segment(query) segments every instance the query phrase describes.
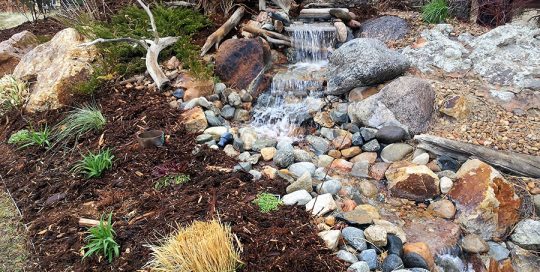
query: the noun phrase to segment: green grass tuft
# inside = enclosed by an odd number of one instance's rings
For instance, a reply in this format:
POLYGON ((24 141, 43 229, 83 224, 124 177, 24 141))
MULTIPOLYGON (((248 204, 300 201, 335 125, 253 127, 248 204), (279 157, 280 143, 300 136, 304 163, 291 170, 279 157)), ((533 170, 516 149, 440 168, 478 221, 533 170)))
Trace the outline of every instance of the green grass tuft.
POLYGON ((171 185, 180 185, 186 183, 190 181, 190 176, 185 174, 181 174, 177 175, 171 175, 160 178, 154 185, 154 189, 159 190, 160 190, 167 187, 171 185))
POLYGON ((74 140, 77 142, 80 137, 85 134, 94 131, 101 131, 104 127, 106 123, 106 119, 98 107, 88 105, 77 109, 70 112, 67 117, 66 117, 56 125, 53 131, 54 144, 67 145, 67 141, 74 140))
POLYGON ((448 5, 446 1, 447 0, 431 0, 431 1, 422 7, 422 17, 425 22, 435 24, 445 22, 445 21, 448 16, 448 5))
POLYGON ((10 75, 4 75, 0 80, 0 117, 12 109, 22 106, 26 101, 29 95, 27 83, 17 79, 10 75))
POLYGON ((24 148, 35 145, 40 147, 49 148, 52 146, 50 141, 51 135, 51 131, 46 125, 44 128, 37 131, 33 129, 27 130, 26 129, 17 131, 16 133, 12 134, 8 140, 8 144, 12 144, 17 145, 21 148, 24 148))
POLYGON ((89 152, 85 155, 83 155, 83 159, 76 163, 73 169, 74 172, 84 174, 88 178, 97 178, 101 177, 102 173, 106 170, 112 168, 114 156, 109 149, 105 149, 96 154, 89 152))
POLYGON ((259 206, 260 211, 264 213, 269 213, 267 212, 278 210, 280 204, 281 206, 282 202, 279 198, 279 197, 269 193, 261 193, 257 195, 257 198, 252 202, 255 204, 259 206))
POLYGON ((83 248, 84 252, 83 259, 99 253, 101 252, 106 259, 111 263, 114 257, 118 257, 120 253, 119 250, 120 248, 118 244, 114 239, 116 234, 112 226, 112 213, 110 213, 106 222, 104 218, 103 214, 98 226, 92 227, 88 230, 89 234, 85 239, 88 243, 83 248))

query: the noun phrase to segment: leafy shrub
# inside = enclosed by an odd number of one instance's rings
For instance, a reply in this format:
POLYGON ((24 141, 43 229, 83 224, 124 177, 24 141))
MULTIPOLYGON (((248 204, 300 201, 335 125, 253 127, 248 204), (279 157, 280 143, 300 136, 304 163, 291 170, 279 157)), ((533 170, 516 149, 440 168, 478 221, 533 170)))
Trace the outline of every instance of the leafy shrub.
POLYGON ((55 145, 64 142, 62 145, 66 145, 68 141, 73 139, 77 142, 80 137, 85 134, 92 131, 99 131, 103 129, 106 123, 106 120, 101 111, 95 106, 88 105, 80 108, 77 108, 69 113, 68 116, 61 121, 55 126, 53 134, 55 145))
POLYGON ((159 179, 154 185, 154 189, 159 190, 160 190, 167 187, 171 185, 180 185, 186 183, 190 181, 190 176, 185 174, 178 174, 180 175, 175 175, 165 176, 159 179))
POLYGON ((26 83, 22 81, 17 79, 10 75, 4 75, 0 80, 0 117, 12 109, 16 108, 24 104, 29 96, 28 87, 26 83))
MULTIPOLYGON (((212 71, 198 58, 199 48, 191 42, 191 38, 196 32, 210 24, 209 20, 204 16, 191 9, 181 8, 168 8, 158 5, 151 8, 155 19, 156 27, 161 37, 174 36, 179 37, 178 43, 160 52, 160 61, 175 55, 189 69, 193 70, 195 76, 203 78, 210 76, 212 71)), ((131 6, 123 9, 117 14, 112 16, 110 22, 104 22, 89 20, 81 24, 73 26, 82 33, 92 38, 102 38, 107 39, 125 37, 140 39, 153 39, 153 35, 149 28, 149 19, 144 10, 136 6, 131 6)), ((145 72, 145 64, 144 59, 146 50, 140 46, 135 47, 131 44, 125 43, 106 43, 98 45, 105 55, 105 63, 115 63, 113 71, 123 75, 145 72)))
POLYGON ((428 23, 440 23, 445 21, 448 16, 448 5, 446 1, 447 0, 431 0, 430 2, 422 7, 422 16, 424 21, 428 23))
POLYGON ((83 248, 84 252, 83 259, 89 257, 100 252, 103 254, 103 255, 110 263, 114 257, 118 257, 120 252, 118 243, 113 239, 116 234, 112 226, 112 213, 110 213, 106 222, 104 220, 104 216, 102 215, 98 226, 91 227, 89 230, 89 235, 85 239, 88 243, 83 248))
POLYGON ((13 144, 18 145, 22 148, 24 148, 35 145, 42 147, 49 148, 51 145, 50 141, 51 133, 49 128, 46 125, 42 130, 36 131, 32 129, 28 130, 21 130, 11 135, 8 141, 9 144, 13 144))
POLYGON ((112 168, 114 156, 109 149, 105 149, 96 154, 89 152, 85 155, 83 155, 83 159, 76 163, 73 169, 74 172, 84 174, 88 178, 99 178, 105 170, 112 168))
POLYGON ((230 227, 222 224, 216 220, 208 222, 195 221, 191 226, 181 228, 164 240, 161 245, 150 246, 152 258, 146 266, 153 271, 190 271, 194 272, 221 271, 235 271, 241 262, 239 249, 241 246, 232 232, 230 227), (235 249, 234 241, 238 244, 235 249))
POLYGON ((282 201, 276 196, 272 194, 268 193, 262 193, 258 194, 256 199, 252 202, 259 206, 260 211, 264 213, 266 213, 272 211, 278 210, 279 205, 281 205, 282 201))

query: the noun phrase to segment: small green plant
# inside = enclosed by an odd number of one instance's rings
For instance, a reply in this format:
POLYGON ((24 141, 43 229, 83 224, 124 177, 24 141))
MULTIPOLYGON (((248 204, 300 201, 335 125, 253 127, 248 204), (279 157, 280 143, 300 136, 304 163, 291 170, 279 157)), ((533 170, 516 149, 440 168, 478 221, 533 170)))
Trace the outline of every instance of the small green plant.
POLYGON ((29 94, 28 87, 26 83, 22 81, 17 79, 10 75, 6 75, 0 79, 0 117, 12 109, 20 106, 24 104, 27 99, 29 94))
POLYGON ((43 129, 36 131, 34 129, 26 130, 27 129, 20 130, 10 136, 7 143, 12 144, 19 145, 20 148, 25 148, 31 146, 36 145, 41 147, 50 148, 51 144, 50 142, 51 132, 49 128, 46 125, 43 129))
POLYGON ((82 248, 85 252, 82 259, 89 257, 97 253, 102 252, 103 256, 111 263, 113 258, 119 256, 119 247, 118 243, 114 239, 116 234, 112 226, 112 213, 110 213, 106 222, 104 219, 104 215, 102 215, 98 225, 90 228, 88 231, 89 235, 85 239, 88 243, 82 248))
POLYGON ((106 123, 106 120, 100 109, 94 106, 87 105, 81 108, 78 108, 70 112, 66 118, 59 122, 54 128, 53 135, 55 145, 61 142, 65 145, 68 141, 73 139, 77 142, 80 137, 85 134, 92 131, 101 131, 104 127, 106 123))
POLYGON ((88 178, 97 178, 101 177, 102 173, 106 170, 111 168, 113 164, 114 155, 112 155, 110 149, 105 149, 96 154, 89 152, 85 155, 83 155, 83 159, 76 163, 73 169, 74 172, 84 174, 88 178))
POLYGON ((279 205, 283 204, 282 203, 278 196, 268 193, 259 193, 253 203, 259 206, 260 211, 264 213, 269 213, 267 212, 278 210, 279 205))
POLYGON ((154 189, 159 190, 160 190, 167 187, 171 185, 180 185, 186 183, 190 181, 190 176, 185 174, 181 174, 177 175, 171 175, 160 178, 154 185, 154 189))
POLYGON ((434 24, 444 22, 448 16, 448 5, 446 1, 447 0, 431 0, 431 1, 422 7, 422 17, 425 22, 434 24))

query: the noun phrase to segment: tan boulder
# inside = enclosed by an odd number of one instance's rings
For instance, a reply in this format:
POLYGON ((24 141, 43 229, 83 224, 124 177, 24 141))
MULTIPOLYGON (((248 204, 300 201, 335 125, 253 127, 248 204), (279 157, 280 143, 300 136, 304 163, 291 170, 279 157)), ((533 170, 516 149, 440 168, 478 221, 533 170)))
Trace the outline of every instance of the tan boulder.
POLYGON ((468 114, 470 110, 469 109, 467 101, 463 96, 457 95, 453 95, 446 98, 445 99, 439 111, 449 116, 453 117, 457 119, 461 119, 465 118, 468 114))
POLYGON ((486 163, 476 159, 472 159, 463 164, 456 174, 456 179, 452 188, 448 194, 455 202, 458 211, 457 220, 468 232, 478 234, 485 240, 502 238, 507 232, 519 219, 519 209, 521 202, 520 198, 516 195, 512 184, 504 179, 500 173, 486 163))
POLYGON ((388 181, 388 188, 393 196, 416 201, 423 201, 434 197, 439 194, 439 177, 425 165, 413 165, 411 166, 395 167, 391 166, 386 172, 385 174, 388 181))
POLYGON ((351 147, 341 150, 341 155, 346 158, 350 158, 355 156, 361 153, 362 152, 360 147, 356 146, 352 146, 354 147, 351 147))
POLYGON ((24 55, 34 48, 39 44, 37 37, 30 32, 25 30, 21 32, 14 35, 7 40, 0 42, 0 77, 1 77, 7 74, 11 74, 16 66, 24 55))
POLYGON ((331 118, 329 113, 327 112, 319 112, 314 116, 313 120, 318 124, 319 124, 324 127, 330 128, 334 126, 335 124, 333 120, 331 118))
POLYGON ((207 128, 208 124, 203 110, 199 107, 195 107, 184 112, 180 115, 181 119, 185 126, 187 131, 192 133, 205 131, 204 130, 207 128))
POLYGON ((60 108, 62 104, 61 98, 71 91, 73 86, 86 79, 93 72, 92 63, 98 58, 98 52, 95 46, 80 47, 81 44, 88 41, 82 35, 72 28, 67 28, 57 33, 49 42, 39 45, 26 54, 15 68, 13 74, 17 78, 31 81, 29 100, 25 109, 30 112, 41 111, 60 108))

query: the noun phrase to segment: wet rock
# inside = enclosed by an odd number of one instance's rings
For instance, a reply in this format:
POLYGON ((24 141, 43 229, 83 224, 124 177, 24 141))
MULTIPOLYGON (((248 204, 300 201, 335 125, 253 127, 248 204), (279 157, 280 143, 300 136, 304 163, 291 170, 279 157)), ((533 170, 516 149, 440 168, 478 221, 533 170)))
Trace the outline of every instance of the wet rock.
POLYGON ((436 161, 442 171, 444 171, 448 170, 456 172, 459 168, 460 166, 458 161, 449 157, 445 156, 439 156, 436 161))
POLYGON ((239 93, 239 95, 241 99, 242 102, 252 102, 253 98, 249 93, 249 92, 244 89, 242 89, 239 93))
POLYGON ((263 139, 258 139, 253 143, 252 148, 253 151, 259 152, 264 148, 271 147, 275 147, 277 143, 277 140, 270 138, 261 138, 263 139))
POLYGON ((246 122, 250 120, 250 115, 249 111, 242 109, 236 109, 235 112, 233 119, 234 121, 241 122, 246 122))
POLYGON ((264 161, 268 161, 272 160, 275 155, 277 151, 278 150, 274 147, 265 147, 260 150, 262 157, 264 161))
POLYGON ((439 178, 427 167, 423 165, 418 166, 408 166, 395 168, 392 166, 387 170, 385 174, 388 181, 388 187, 393 196, 404 198, 416 201, 423 201, 434 197, 439 194, 439 178))
MULTIPOLYGON (((430 270, 434 269, 435 265, 434 260, 434 258, 429 246, 427 244, 422 242, 412 243, 408 242, 410 243, 405 244, 403 249, 404 251, 404 256, 406 256, 412 253, 418 254, 425 262, 426 263, 428 267, 427 268, 422 266, 420 267, 430 270)), ((414 258, 417 259, 419 258, 414 258)))
POLYGON ((229 86, 234 86, 239 89, 246 89, 252 81, 260 72, 263 69, 264 65, 265 56, 269 56, 269 50, 257 39, 228 39, 221 44, 216 54, 215 67, 215 73, 221 80, 229 86))
POLYGON ((367 249, 367 245, 363 231, 360 229, 352 227, 345 227, 342 231, 342 235, 344 239, 347 243, 348 244, 357 250, 360 251, 367 249))
POLYGON ((507 231, 512 226, 518 221, 519 217, 520 198, 516 195, 512 184, 505 180, 503 176, 490 166, 476 159, 472 159, 464 163, 457 173, 457 177, 452 188, 448 194, 456 203, 456 207, 459 212, 456 219, 468 232, 478 234, 484 239, 488 239, 502 237, 507 231))
POLYGON ((291 193, 300 190, 306 190, 307 192, 311 192, 313 191, 313 187, 311 175, 310 173, 306 172, 294 182, 288 186, 287 185, 286 191, 287 193, 291 193))
POLYGON ((338 124, 342 124, 347 123, 348 119, 348 115, 346 111, 340 111, 334 110, 330 112, 330 116, 333 122, 337 123, 338 124))
POLYGON ((326 153, 329 149, 329 141, 323 138, 317 136, 307 135, 305 139, 313 150, 317 155, 322 155, 326 153))
POLYGON ((415 135, 426 131, 432 116, 435 100, 435 92, 428 81, 417 78, 404 76, 397 79, 388 84, 378 93, 368 98, 358 102, 351 103, 348 109, 348 113, 352 123, 363 124, 372 127, 380 128, 386 126, 399 126, 406 130, 410 135, 415 135))
POLYGON ((314 198, 308 203, 306 205, 306 211, 311 212, 312 215, 317 216, 319 215, 323 215, 328 212, 335 210, 337 206, 331 194, 323 194, 314 198))
POLYGON ((408 268, 419 268, 426 269, 428 272, 430 269, 427 263, 423 258, 422 256, 416 253, 412 252, 406 254, 404 254, 403 259, 404 266, 408 268))
POLYGON ((333 120, 331 118, 329 113, 324 111, 325 112, 319 112, 315 115, 313 120, 318 124, 324 127, 330 128, 334 126, 335 124, 333 120))
POLYGON ((300 162, 290 165, 288 169, 292 176, 296 177, 300 177, 306 173, 310 173, 308 174, 313 175, 317 167, 312 163, 310 162, 300 162))
POLYGON ((402 128, 398 126, 385 126, 380 128, 377 132, 375 136, 377 140, 381 143, 388 144, 390 144, 398 142, 405 140, 408 136, 406 131, 402 128))
POLYGON ((273 161, 276 166, 280 168, 286 168, 290 166, 290 165, 294 163, 294 152, 292 147, 288 147, 290 148, 286 148, 278 149, 273 159, 273 161))
POLYGON ((525 249, 534 250, 540 250, 540 221, 530 219, 526 219, 519 222, 510 238, 511 238, 512 242, 525 249))
POLYGON ((447 219, 451 219, 455 216, 456 210, 454 204, 450 201, 445 199, 433 202, 429 205, 428 210, 432 211, 436 216, 447 219))
POLYGON ((376 225, 372 225, 370 226, 364 230, 364 234, 368 242, 370 242, 374 245, 378 247, 382 247, 386 246, 387 242, 387 234, 386 230, 382 227, 376 225))
POLYGON ((442 253, 447 249, 455 247, 458 243, 461 233, 460 226, 450 221, 436 217, 424 217, 412 216, 409 218, 404 218, 405 223, 403 229, 407 236, 408 243, 422 242, 428 244, 433 256, 442 253))
POLYGON ((345 158, 351 158, 361 153, 362 152, 360 148, 361 147, 355 146, 341 150, 341 155, 345 158))
POLYGON ((381 155, 381 159, 385 162, 389 163, 398 161, 402 160, 402 159, 413 151, 413 147, 407 144, 401 143, 395 143, 387 146, 382 150, 381 155))
POLYGON ((230 93, 227 98, 229 99, 227 100, 229 104, 230 105, 236 108, 237 108, 241 107, 242 103, 242 101, 240 95, 236 92, 234 91, 230 93))
POLYGON ((352 89, 359 86, 367 86, 377 84, 394 78, 400 75, 409 68, 409 62, 405 57, 398 53, 389 49, 381 42, 375 39, 361 38, 349 41, 336 50, 329 59, 328 72, 327 71, 328 85, 326 90, 326 94, 339 95, 346 93, 352 89))
POLYGON ((403 256, 403 243, 402 241, 397 235, 388 233, 390 234, 387 234, 387 242, 386 249, 388 252, 388 254, 394 254, 399 256, 403 256))
POLYGON ((371 140, 363 145, 361 149, 367 152, 376 152, 380 150, 380 146, 377 140, 375 139, 373 140, 371 140))
POLYGON ((308 191, 302 189, 302 190, 295 191, 291 193, 284 195, 281 199, 283 202, 283 204, 291 206, 294 205, 304 205, 308 203, 312 198, 308 191))
POLYGON ((377 180, 381 180, 385 177, 385 173, 389 167, 391 165, 388 163, 382 162, 378 162, 374 164, 373 164, 370 169, 370 177, 377 180))
POLYGON ((403 263, 400 257, 394 254, 390 254, 383 260, 382 267, 382 271, 385 272, 391 272, 393 271, 404 267, 403 263))
POLYGON ((324 231, 319 233, 318 236, 322 239, 324 240, 326 247, 333 250, 337 248, 341 234, 339 230, 327 230, 329 231, 324 231))
POLYGON ((345 250, 340 250, 336 253, 336 257, 339 259, 349 263, 353 263, 358 262, 358 258, 356 256, 349 252, 345 250))
POLYGON ((397 40, 404 38, 409 31, 409 27, 406 20, 396 16, 383 16, 371 19, 366 21, 362 23, 362 30, 359 37, 374 38, 385 42, 397 40))
POLYGON ((223 126, 223 119, 218 118, 213 111, 209 110, 205 111, 204 111, 206 119, 207 119, 208 125, 212 127, 217 126, 223 126))
POLYGON ((369 163, 365 161, 355 162, 354 164, 351 171, 351 175, 356 177, 365 178, 369 177, 369 163))
POLYGON ((351 102, 355 102, 360 101, 367 98, 368 97, 375 94, 379 91, 376 87, 356 87, 351 90, 348 95, 348 101, 351 102))
POLYGON ((365 261, 360 261, 353 264, 348 267, 347 272, 369 272, 370 270, 368 263, 364 262, 365 261))
POLYGON ((464 251, 470 253, 484 253, 489 251, 489 246, 480 236, 473 234, 467 234, 462 240, 462 241, 461 245, 464 251))
POLYGON ((323 194, 328 193, 334 195, 338 193, 342 186, 340 181, 336 180, 328 180, 323 182, 317 186, 317 192, 318 190, 319 194, 323 194))
POLYGON ((360 132, 365 142, 372 141, 370 140, 375 139, 376 135, 376 134, 378 130, 373 128, 368 128, 362 127, 364 128, 360 128, 360 132))
POLYGON ((444 99, 443 103, 439 111, 447 115, 455 118, 456 119, 461 120, 465 118, 469 113, 469 109, 466 98, 465 97, 458 95, 453 95, 444 99))
POLYGON ((487 242, 489 247, 489 256, 497 261, 500 261, 508 258, 510 253, 510 251, 504 246, 494 242, 487 242))
POLYGON ((208 124, 203 111, 200 107, 196 107, 194 108, 186 111, 181 114, 180 117, 184 124, 187 131, 190 132, 201 132, 205 130, 207 128, 208 124))
POLYGON ((346 222, 349 224, 354 225, 358 225, 371 224, 373 221, 373 216, 369 213, 363 210, 358 210, 354 209, 356 210, 345 212, 335 218, 346 222))
POLYGON ((229 105, 225 105, 221 110, 221 116, 225 119, 230 120, 234 118, 236 109, 233 107, 229 105))
POLYGON ((375 249, 365 249, 367 250, 363 250, 359 255, 358 253, 358 259, 367 263, 368 265, 370 270, 375 270, 377 267, 377 254, 375 249))
POLYGON ((296 149, 292 152, 294 153, 295 162, 312 162, 312 153, 306 151, 301 149, 296 149))
POLYGON ((453 185, 453 181, 450 178, 446 177, 442 177, 440 180, 440 187, 441 193, 447 194, 445 193, 447 193, 451 190, 453 185))

